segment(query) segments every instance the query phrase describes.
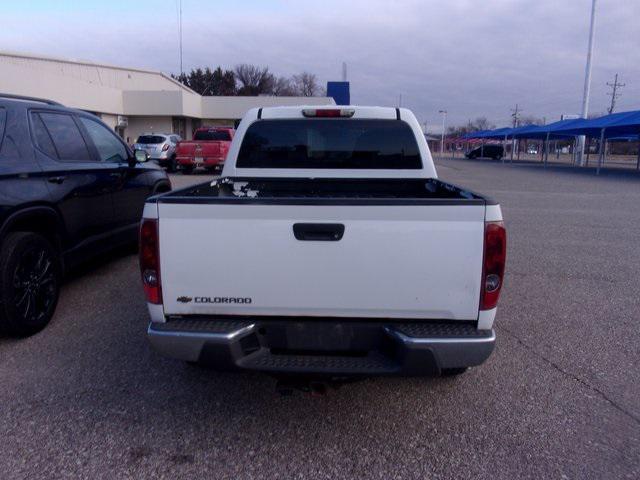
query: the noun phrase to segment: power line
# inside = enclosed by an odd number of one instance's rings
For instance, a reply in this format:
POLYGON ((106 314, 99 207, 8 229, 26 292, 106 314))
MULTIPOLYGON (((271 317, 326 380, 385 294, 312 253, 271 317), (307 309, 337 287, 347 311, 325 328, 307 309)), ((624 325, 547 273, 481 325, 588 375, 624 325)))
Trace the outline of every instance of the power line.
POLYGON ((616 99, 621 95, 618 91, 618 87, 623 87, 627 85, 623 83, 618 83, 618 73, 615 74, 614 82, 612 83, 607 82, 606 85, 612 87, 612 92, 608 93, 609 96, 611 96, 611 103, 608 111, 609 115, 613 113, 615 107, 616 99))

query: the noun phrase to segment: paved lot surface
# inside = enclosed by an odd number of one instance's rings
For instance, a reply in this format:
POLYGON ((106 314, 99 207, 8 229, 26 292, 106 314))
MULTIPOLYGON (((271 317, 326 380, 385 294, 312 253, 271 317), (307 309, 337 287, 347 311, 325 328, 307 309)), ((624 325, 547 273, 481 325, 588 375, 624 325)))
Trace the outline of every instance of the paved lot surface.
MULTIPOLYGON (((150 350, 145 338, 147 316, 134 255, 116 254, 66 282, 54 322, 42 333, 25 340, 0 340, 0 477, 5 478, 317 478, 638 478, 640 474, 640 206, 640 177, 600 176, 566 171, 553 173, 536 168, 450 160, 440 162, 440 177, 495 196, 502 203, 509 231, 508 275, 497 321, 498 345, 486 364, 456 379, 373 379, 346 386, 326 397, 282 397, 275 393, 273 379, 257 374, 221 374, 162 358, 150 350)), ((196 177, 177 177, 173 185, 191 181, 196 177)))

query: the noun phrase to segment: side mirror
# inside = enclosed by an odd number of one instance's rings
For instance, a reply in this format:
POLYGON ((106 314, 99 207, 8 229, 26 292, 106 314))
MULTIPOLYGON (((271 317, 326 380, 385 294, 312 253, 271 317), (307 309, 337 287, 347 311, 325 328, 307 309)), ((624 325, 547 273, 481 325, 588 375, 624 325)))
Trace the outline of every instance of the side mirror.
POLYGON ((136 162, 141 163, 147 162, 149 160, 149 156, 147 152, 143 150, 136 149, 134 152, 134 155, 136 162))

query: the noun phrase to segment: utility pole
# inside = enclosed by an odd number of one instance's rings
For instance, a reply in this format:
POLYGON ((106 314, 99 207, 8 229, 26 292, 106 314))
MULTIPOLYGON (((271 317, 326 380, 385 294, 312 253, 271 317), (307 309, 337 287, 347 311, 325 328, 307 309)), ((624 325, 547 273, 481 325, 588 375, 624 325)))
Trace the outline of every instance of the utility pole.
POLYGON ((614 111, 616 100, 621 94, 617 91, 618 87, 623 87, 627 85, 623 83, 618 83, 618 75, 616 72, 613 84, 608 82, 607 81, 606 85, 612 87, 612 92, 607 94, 611 96, 611 103, 607 113, 612 114, 614 111))
MULTIPOLYGON (((585 69, 585 77, 583 93, 582 118, 588 118, 591 75, 592 68, 591 67, 592 59, 595 28, 596 6, 596 0, 592 0, 589 37, 588 46, 587 59, 585 69)), ((577 163, 580 167, 584 165, 584 154, 585 136, 578 136, 578 156, 577 163)))
MULTIPOLYGON (((515 109, 511 109, 512 113, 511 115, 513 119, 513 128, 517 128, 519 124, 519 116, 521 112, 519 108, 518 104, 516 104, 515 109)), ((512 137, 511 146, 511 163, 513 159, 513 152, 517 145, 519 151, 519 145, 518 140, 512 137)), ((504 151, 505 156, 506 152, 507 145, 505 140, 504 151)))
POLYGON ((517 103, 514 109, 510 110, 512 111, 511 117, 512 115, 513 121, 513 128, 517 128, 519 120, 519 116, 522 111, 519 107, 517 103))
POLYGON ((182 75, 183 71, 183 50, 182 41, 183 37, 182 30, 182 0, 179 0, 179 48, 180 68, 180 72, 182 75))
POLYGON ((444 148, 445 128, 445 124, 446 120, 447 110, 439 110, 439 113, 442 114, 442 124, 441 145, 441 155, 445 154, 444 153, 444 148))

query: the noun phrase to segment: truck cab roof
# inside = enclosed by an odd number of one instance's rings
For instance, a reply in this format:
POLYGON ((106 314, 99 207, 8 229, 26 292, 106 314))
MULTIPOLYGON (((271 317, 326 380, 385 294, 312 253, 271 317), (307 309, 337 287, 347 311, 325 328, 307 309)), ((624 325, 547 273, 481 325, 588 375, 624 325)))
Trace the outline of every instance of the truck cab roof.
POLYGON ((230 177, 293 177, 316 178, 437 178, 432 158, 420 125, 411 111, 403 108, 368 106, 300 106, 256 108, 248 111, 239 125, 229 151, 222 175, 230 177))

